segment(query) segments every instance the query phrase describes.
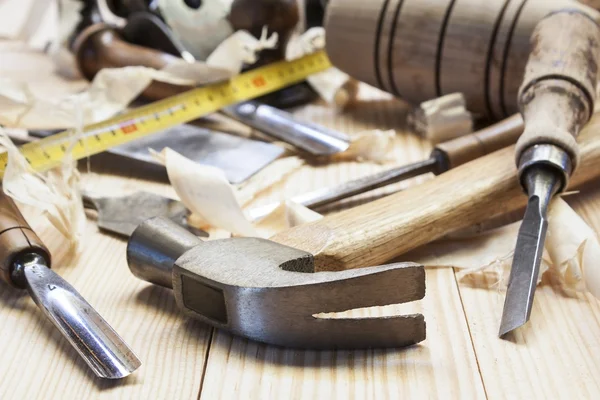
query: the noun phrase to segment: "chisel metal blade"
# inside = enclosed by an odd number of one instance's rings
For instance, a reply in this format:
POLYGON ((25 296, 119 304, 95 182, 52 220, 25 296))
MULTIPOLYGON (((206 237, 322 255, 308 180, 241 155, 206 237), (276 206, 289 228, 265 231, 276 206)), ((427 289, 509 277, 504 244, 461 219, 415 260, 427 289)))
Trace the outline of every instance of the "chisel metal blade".
POLYGON ((540 200, 538 196, 530 197, 522 224, 519 230, 504 306, 499 334, 500 337, 525 324, 530 317, 540 266, 547 227, 547 222, 540 207, 540 200))
POLYGON ((129 375, 140 366, 141 362, 123 340, 83 297, 68 283, 46 266, 42 257, 36 254, 25 255, 23 263, 19 266, 28 290, 32 298, 46 316, 60 331, 95 373, 101 378, 118 379, 129 375))
POLYGON ((539 273, 548 223, 547 218, 548 205, 561 184, 561 177, 552 169, 542 166, 533 166, 524 173, 523 182, 529 196, 524 218, 519 231, 505 301, 499 334, 501 337, 525 324, 529 320, 539 273))

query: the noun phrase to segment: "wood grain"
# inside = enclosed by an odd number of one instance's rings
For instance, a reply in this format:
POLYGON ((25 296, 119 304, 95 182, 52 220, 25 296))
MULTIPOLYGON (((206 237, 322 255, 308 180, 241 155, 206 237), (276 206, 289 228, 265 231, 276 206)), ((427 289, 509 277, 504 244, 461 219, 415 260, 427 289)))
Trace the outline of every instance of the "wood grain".
MULTIPOLYGON (((507 341, 496 338, 504 300, 504 291, 485 289, 492 282, 486 282, 484 276, 463 281, 459 287, 485 388, 490 399, 541 398, 564 399, 596 399, 600 393, 600 354, 597 350, 600 346, 600 302, 591 295, 571 294, 564 291, 556 280, 545 278, 541 286, 537 289, 530 322, 518 331, 507 341)), ((566 197, 576 211, 600 234, 600 190, 596 188, 581 195, 566 197)))

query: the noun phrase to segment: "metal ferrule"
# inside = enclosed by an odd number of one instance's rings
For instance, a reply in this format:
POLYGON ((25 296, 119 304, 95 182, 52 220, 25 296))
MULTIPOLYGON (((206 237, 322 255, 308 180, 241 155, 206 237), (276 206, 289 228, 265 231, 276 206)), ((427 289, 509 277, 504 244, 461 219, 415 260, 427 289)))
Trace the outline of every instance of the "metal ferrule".
POLYGON ((573 171, 573 167, 571 159, 568 153, 558 146, 551 144, 537 144, 526 149, 522 154, 520 158, 518 168, 520 183, 526 188, 526 182, 524 181, 525 171, 534 166, 547 166, 560 175, 561 183, 558 192, 564 191, 568 185, 569 179, 573 171))

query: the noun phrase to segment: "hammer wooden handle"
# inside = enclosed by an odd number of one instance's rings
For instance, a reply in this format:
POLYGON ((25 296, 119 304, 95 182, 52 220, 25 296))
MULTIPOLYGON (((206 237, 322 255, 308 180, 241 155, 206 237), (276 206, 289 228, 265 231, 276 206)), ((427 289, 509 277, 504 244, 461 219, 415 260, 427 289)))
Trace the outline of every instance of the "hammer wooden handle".
MULTIPOLYGON (((477 224, 493 217, 523 208, 528 198, 523 195, 514 164, 514 145, 461 166, 413 188, 281 233, 274 236, 272 240, 310 252, 315 255, 316 270, 341 270, 382 264, 408 251, 458 230, 477 224)), ((600 137, 594 132, 600 128, 600 116, 595 116, 581 134, 579 140, 581 158, 579 167, 570 182, 570 187, 576 187, 600 176, 600 137)))
POLYGON ((15 259, 20 255, 26 253, 35 253, 45 258, 49 267, 50 265, 50 254, 42 242, 39 238, 26 222, 13 200, 4 193, 0 187, 0 278, 12 285, 15 286, 11 278, 11 273, 15 259))

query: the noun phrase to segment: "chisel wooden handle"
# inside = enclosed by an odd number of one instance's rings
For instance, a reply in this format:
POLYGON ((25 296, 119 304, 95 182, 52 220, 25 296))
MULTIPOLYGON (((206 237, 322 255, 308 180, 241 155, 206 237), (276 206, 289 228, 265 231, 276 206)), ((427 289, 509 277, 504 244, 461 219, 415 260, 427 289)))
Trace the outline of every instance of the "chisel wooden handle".
POLYGON ((454 92, 464 92, 469 110, 497 120, 518 112, 517 96, 530 50, 530 37, 537 23, 550 12, 567 7, 583 10, 595 17, 597 12, 577 2, 563 0, 330 0, 326 13, 325 26, 327 33, 326 50, 333 64, 353 77, 385 90, 414 104, 454 92))
POLYGON ((13 286, 16 286, 11 279, 11 273, 15 259, 20 255, 27 253, 36 253, 43 257, 46 261, 48 266, 50 266, 50 253, 36 234, 30 227, 23 217, 13 200, 4 193, 0 187, 0 278, 13 286))
POLYGON ((521 115, 516 114, 511 117, 471 134, 456 138, 452 140, 436 145, 433 151, 432 156, 442 161, 443 168, 441 168, 441 172, 443 172, 508 146, 514 144, 523 132, 524 125, 521 115))
POLYGON ((526 68, 524 80, 519 93, 519 105, 525 121, 525 131, 517 143, 516 158, 518 164, 524 151, 536 144, 552 144, 567 152, 574 168, 579 160, 576 139, 580 129, 589 121, 594 108, 598 78, 598 60, 600 56, 600 26, 589 15, 578 10, 564 9, 551 14, 543 19, 534 30, 531 41, 532 49, 526 68))
MULTIPOLYGON (((392 195, 286 231, 274 236, 272 240, 310 252, 315 255, 316 270, 341 270, 382 264, 408 251, 458 230, 477 224, 499 215, 514 211, 525 206, 528 197, 523 195, 514 164, 514 145, 463 165, 422 184, 392 195)), ((600 177, 600 137, 596 132, 600 127, 600 115, 596 115, 579 136, 580 164, 570 183, 570 187, 577 187, 589 181, 600 177)))

